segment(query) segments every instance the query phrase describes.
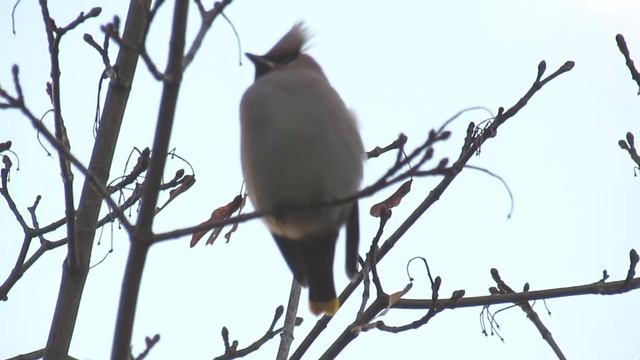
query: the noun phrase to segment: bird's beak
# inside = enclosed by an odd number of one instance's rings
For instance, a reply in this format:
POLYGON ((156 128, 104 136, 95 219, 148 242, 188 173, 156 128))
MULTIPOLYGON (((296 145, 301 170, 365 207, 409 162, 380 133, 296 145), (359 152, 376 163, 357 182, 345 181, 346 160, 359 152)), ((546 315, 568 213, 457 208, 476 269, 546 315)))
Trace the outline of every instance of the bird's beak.
POLYGON ((274 65, 272 61, 270 61, 263 56, 257 55, 250 53, 245 53, 245 55, 254 65, 256 70, 255 79, 257 79, 262 76, 268 72, 272 69, 274 65))
POLYGON ((255 66, 262 65, 269 65, 270 62, 263 57, 259 55, 257 55, 250 53, 245 53, 245 55, 255 66))

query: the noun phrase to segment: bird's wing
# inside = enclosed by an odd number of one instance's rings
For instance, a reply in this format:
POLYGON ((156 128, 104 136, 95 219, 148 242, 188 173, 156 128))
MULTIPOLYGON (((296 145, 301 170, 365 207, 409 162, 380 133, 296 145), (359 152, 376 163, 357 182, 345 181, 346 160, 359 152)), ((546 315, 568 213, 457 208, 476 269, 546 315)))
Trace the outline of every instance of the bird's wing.
POLYGON ((350 211, 346 226, 346 272, 350 280, 356 275, 358 270, 357 266, 358 262, 359 238, 359 227, 358 204, 357 199, 353 204, 350 211))
POLYGON ((304 262, 299 245, 299 241, 292 241, 285 238, 274 233, 271 233, 276 243, 295 278, 301 285, 306 287, 308 284, 308 279, 307 268, 304 262))

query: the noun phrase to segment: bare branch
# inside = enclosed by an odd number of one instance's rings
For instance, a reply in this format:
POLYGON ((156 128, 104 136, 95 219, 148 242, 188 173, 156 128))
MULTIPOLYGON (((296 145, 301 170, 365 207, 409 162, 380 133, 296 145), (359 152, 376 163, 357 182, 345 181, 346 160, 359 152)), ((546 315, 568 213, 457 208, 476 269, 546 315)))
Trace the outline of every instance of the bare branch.
POLYGON ((397 139, 388 145, 382 148, 378 146, 371 150, 367 152, 367 158, 369 159, 377 157, 385 153, 394 149, 402 149, 406 143, 408 138, 405 134, 400 134, 397 139))
POLYGON ((15 13, 17 8, 21 1, 22 0, 16 0, 13 6, 11 14, 12 26, 12 31, 13 35, 16 35, 15 24, 15 13))
POLYGON ((281 338, 277 353, 276 360, 284 360, 288 359, 289 350, 294 338, 294 329, 298 321, 297 314, 301 290, 301 286, 294 277, 292 280, 291 289, 287 306, 284 322, 280 336, 281 338))
MULTIPOLYGON (((17 282, 42 255, 46 252, 67 244, 67 237, 56 241, 46 240, 43 235, 55 230, 66 223, 66 218, 62 218, 42 228, 39 227, 35 212, 37 206, 40 200, 39 194, 35 200, 34 205, 28 208, 31 216, 34 227, 23 227, 24 235, 23 245, 14 267, 8 277, 0 287, 0 300, 7 300, 8 293, 17 282), (40 241, 40 247, 25 261, 26 257, 31 241, 35 237, 39 237, 40 241)), ((99 228, 119 218, 115 213, 122 214, 128 209, 137 203, 141 196, 141 186, 136 186, 131 195, 118 207, 117 211, 110 212, 96 222, 96 228, 99 228)), ((126 184, 121 182, 116 186, 109 187, 111 193, 121 190, 126 184)), ((138 172, 137 168, 133 168, 132 173, 138 172)))
MULTIPOLYGON (((427 324, 433 317, 445 308, 441 308, 431 307, 424 316, 410 323, 399 326, 390 326, 385 324, 384 321, 377 321, 370 326, 379 330, 387 332, 396 333, 405 332, 405 331, 417 329, 427 324)), ((436 277, 432 282, 431 286, 432 290, 432 303, 435 304, 438 298, 438 294, 441 283, 441 277, 436 277)), ((455 292, 450 300, 452 304, 456 302, 458 298, 455 292)))
POLYGON ((632 79, 636 82, 639 88, 638 95, 640 95, 640 74, 636 68, 632 59, 628 48, 625 40, 622 34, 616 34, 616 40, 619 50, 623 55, 625 59, 626 66, 627 66, 631 74, 632 79))
POLYGON ((369 252, 367 255, 367 259, 372 275, 372 280, 376 288, 377 298, 386 297, 388 301, 388 295, 384 292, 377 270, 377 254, 379 250, 378 244, 383 233, 385 225, 392 214, 391 210, 384 208, 380 210, 379 216, 380 220, 378 229, 372 241, 369 252))
POLYGON ((144 351, 137 356, 136 357, 130 356, 134 360, 142 360, 146 358, 154 346, 158 343, 160 339, 160 335, 156 334, 151 338, 149 337, 145 337, 145 347, 144 351))
POLYGON ((201 17, 201 24, 197 34, 182 61, 182 66, 185 70, 193 60, 196 54, 200 48, 205 37, 209 29, 215 20, 233 0, 224 0, 216 2, 211 10, 205 10, 200 0, 196 1, 201 17))
MULTIPOLYGON (((224 354, 214 358, 214 360, 226 360, 238 358, 245 356, 257 350, 268 341, 277 335, 283 333, 283 328, 274 329, 277 322, 283 314, 284 310, 284 306, 278 306, 274 314, 271 324, 263 336, 247 347, 239 350, 237 349, 238 341, 233 341, 231 345, 229 343, 229 333, 227 328, 223 326, 222 333, 223 342, 225 347, 225 352, 224 354)), ((294 325, 299 326, 302 322, 302 318, 296 318, 294 325)))
POLYGON ((87 20, 91 18, 99 16, 101 12, 101 7, 93 7, 88 13, 80 12, 77 18, 64 27, 55 29, 58 38, 62 36, 69 31, 72 30, 87 20))
MULTIPOLYGON (((61 101, 61 92, 59 54, 59 47, 61 39, 65 34, 90 18, 98 16, 102 10, 97 7, 92 9, 85 15, 82 11, 77 18, 67 25, 63 27, 56 27, 54 19, 51 17, 46 0, 39 0, 40 7, 47 37, 50 59, 51 68, 50 73, 51 79, 50 94, 53 107, 54 117, 55 137, 60 143, 62 148, 69 152, 70 145, 63 119, 61 101)), ((73 188, 73 174, 71 170, 69 158, 58 150, 59 154, 59 163, 64 191, 65 209, 68 244, 68 248, 67 261, 69 266, 73 268, 78 268, 82 266, 79 258, 75 230, 76 225, 74 220, 75 206, 73 188)), ((23 99, 22 92, 17 86, 18 99, 23 99)), ((17 77, 17 69, 14 77, 17 77)))
POLYGON ((67 244, 67 239, 55 241, 46 241, 40 244, 40 247, 30 256, 28 260, 24 261, 31 239, 25 237, 19 257, 14 267, 9 275, 2 285, 0 285, 0 300, 6 301, 8 298, 8 293, 10 290, 22 276, 45 252, 67 244))
POLYGON ((399 155, 395 164, 374 183, 347 197, 334 200, 307 204, 293 205, 286 208, 271 209, 259 212, 248 213, 214 221, 209 221, 201 224, 154 235, 152 241, 157 242, 172 239, 199 232, 205 232, 212 229, 230 224, 243 222, 268 215, 285 213, 320 207, 330 207, 352 202, 358 199, 370 196, 382 189, 414 176, 448 175, 453 169, 445 167, 446 159, 442 160, 437 166, 427 171, 419 170, 426 162, 432 158, 434 152, 433 147, 437 142, 448 140, 451 132, 443 130, 439 132, 432 130, 424 144, 418 147, 410 154, 402 159, 399 155), (410 162, 418 158, 418 163, 411 168, 410 162), (405 167, 410 169, 402 171, 405 167))
MULTIPOLYGON (((14 97, 8 94, 5 90, 0 87, 0 98, 4 99, 11 107, 20 111, 30 121, 32 125, 54 148, 59 154, 71 163, 89 180, 91 184, 100 194, 112 210, 117 210, 118 206, 110 196, 107 190, 94 173, 89 171, 69 150, 69 149, 48 130, 45 125, 40 122, 40 119, 35 116, 19 97, 14 97)), ((132 231, 133 227, 123 214, 118 214, 118 218, 128 232, 132 231)), ((67 215, 67 220, 70 218, 67 215)), ((16 86, 20 83, 18 82, 16 86)))
POLYGON ((2 161, 4 166, 0 171, 0 193, 5 199, 9 208, 22 228, 25 232, 25 233, 29 231, 29 227, 21 214, 17 208, 17 206, 14 201, 9 192, 8 187, 8 183, 9 175, 12 164, 11 160, 7 155, 3 155, 2 161))
MULTIPOLYGON (((493 122, 488 126, 487 130, 475 136, 468 131, 461 153, 455 163, 450 167, 441 181, 422 202, 381 246, 377 258, 379 262, 406 232, 440 197, 461 171, 469 160, 481 145, 490 138, 496 136, 498 127, 524 107, 531 98, 548 82, 561 74, 571 70, 574 65, 573 61, 568 61, 549 77, 542 79, 546 66, 544 60, 539 65, 536 79, 524 96, 515 104, 505 112, 501 107, 493 122)), ((305 352, 325 328, 332 318, 325 316, 318 321, 292 355, 291 360, 300 359, 305 352)), ((345 301, 353 292, 363 279, 362 272, 357 275, 355 279, 345 287, 339 297, 341 303, 345 301)), ((380 305, 375 301, 362 316, 365 316, 367 312, 375 312, 380 305)), ((467 129, 473 129, 476 125, 470 125, 467 129)))
MULTIPOLYGON (((43 358, 45 352, 44 348, 32 352, 15 356, 8 359, 6 360, 38 360, 43 358)), ((66 355, 66 360, 77 360, 77 358, 70 356, 66 355)))
POLYGON ((107 46, 108 46, 109 35, 105 33, 104 47, 99 45, 93 38, 89 33, 84 33, 83 40, 97 51, 101 57, 103 64, 105 67, 105 72, 112 68, 108 54, 107 46))
MULTIPOLYGON (((556 298, 589 295, 612 295, 624 293, 640 289, 640 277, 636 277, 628 281, 624 280, 609 282, 601 281, 582 285, 516 293, 498 293, 486 296, 466 297, 462 298, 455 303, 452 308, 472 307, 492 305, 556 298)), ((434 305, 431 300, 417 299, 401 299, 392 307, 400 309, 427 309, 434 305)), ((446 301, 449 299, 440 299, 435 304, 436 307, 446 307, 446 301)))
MULTIPOLYGON (((515 302, 527 315, 527 318, 532 321, 543 338, 549 345, 560 360, 566 360, 566 359, 559 346, 555 341, 551 333, 541 320, 530 304, 525 301, 515 302)), ((496 283, 500 292, 505 294, 514 293, 514 292, 501 278, 497 269, 493 268, 491 272, 492 277, 496 283)))
POLYGON ((635 146, 635 141, 634 136, 631 132, 627 132, 626 137, 626 141, 621 139, 618 142, 619 147, 623 150, 627 151, 632 160, 638 165, 634 167, 634 176, 635 174, 635 169, 640 170, 640 156, 635 146))
POLYGON ((507 218, 511 218, 512 214, 513 214, 514 204, 514 198, 512 193, 508 185, 504 179, 500 176, 484 168, 479 167, 471 165, 465 165, 465 168, 473 169, 479 171, 480 171, 493 177, 499 180, 502 184, 506 190, 509 196, 510 202, 510 207, 509 211, 507 215, 507 218))
POLYGON ((171 132, 173 127, 178 95, 182 79, 182 58, 184 50, 189 1, 176 1, 174 6, 173 21, 167 65, 167 78, 163 83, 163 90, 160 104, 150 163, 141 200, 140 210, 136 225, 136 231, 131 237, 131 244, 122 286, 111 355, 112 359, 123 359, 128 357, 135 316, 137 300, 144 266, 148 250, 152 243, 152 228, 168 151, 171 132))
MULTIPOLYGON (((88 169, 84 168, 79 161, 72 162, 81 169, 85 176, 75 218, 78 225, 76 228, 78 252, 81 258, 81 266, 76 270, 64 265, 61 279, 59 292, 47 342, 45 358, 54 359, 63 358, 68 353, 89 268, 95 233, 103 200, 107 202, 111 210, 117 213, 121 223, 130 234, 133 228, 124 215, 118 212, 117 204, 111 198, 105 188, 114 154, 117 140, 138 60, 137 54, 125 49, 120 49, 114 68, 118 68, 118 75, 112 77, 110 83, 90 160, 88 169)), ((143 28, 140 20, 144 18, 145 6, 149 7, 148 0, 131 0, 129 7, 123 38, 130 42, 139 44, 143 28)))
POLYGON ((149 71, 157 81, 170 81, 168 75, 160 71, 151 58, 147 51, 144 41, 140 44, 130 43, 120 36, 119 31, 119 18, 115 17, 113 22, 101 27, 101 30, 117 43, 121 48, 125 48, 136 52, 143 60, 149 71))
POLYGON ((630 263, 629 267, 625 281, 627 284, 632 281, 635 275, 635 270, 640 260, 640 258, 638 254, 635 249, 631 249, 629 253, 630 263))

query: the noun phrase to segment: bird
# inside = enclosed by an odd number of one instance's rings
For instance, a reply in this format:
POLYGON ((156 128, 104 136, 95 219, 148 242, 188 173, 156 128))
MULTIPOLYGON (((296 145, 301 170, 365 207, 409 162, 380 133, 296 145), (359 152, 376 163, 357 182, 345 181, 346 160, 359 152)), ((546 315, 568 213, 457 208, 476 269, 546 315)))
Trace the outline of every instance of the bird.
POLYGON ((297 22, 265 55, 245 54, 255 67, 255 80, 244 93, 240 101, 241 165, 248 194, 255 210, 268 214, 262 218, 298 284, 309 288, 309 309, 314 314, 334 315, 340 306, 335 289, 333 271, 335 247, 341 228, 346 224, 346 254, 345 265, 347 276, 352 280, 357 273, 359 236, 358 202, 354 200, 331 206, 325 204, 350 198, 358 191, 362 178, 365 153, 355 117, 329 82, 319 64, 305 52, 309 37, 304 22, 297 22))

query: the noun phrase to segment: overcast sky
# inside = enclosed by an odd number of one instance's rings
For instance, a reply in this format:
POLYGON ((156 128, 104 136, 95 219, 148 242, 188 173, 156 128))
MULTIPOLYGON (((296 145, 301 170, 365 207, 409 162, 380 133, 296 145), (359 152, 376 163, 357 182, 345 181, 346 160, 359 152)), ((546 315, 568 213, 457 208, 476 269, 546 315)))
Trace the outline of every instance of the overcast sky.
MULTIPOLYGON (((238 31, 243 52, 265 53, 297 20, 305 20, 313 35, 309 51, 322 65, 330 81, 357 116, 366 149, 389 143, 401 132, 408 135, 410 149, 422 143, 430 129, 439 127, 447 118, 468 106, 511 107, 526 91, 534 79, 539 61, 546 60, 549 74, 569 59, 576 62, 575 69, 546 85, 517 116, 509 120, 469 163, 491 170, 507 182, 516 200, 512 218, 507 220, 510 199, 500 182, 478 171, 465 170, 439 200, 380 263, 381 280, 389 293, 407 285, 406 262, 415 255, 427 258, 432 272, 443 277, 441 297, 463 288, 468 296, 486 295, 492 283, 489 268, 499 268, 504 280, 518 290, 528 281, 534 290, 597 282, 606 268, 614 281, 626 276, 629 249, 640 248, 637 231, 640 184, 628 155, 616 145, 628 130, 640 136, 640 98, 613 38, 624 33, 635 60, 640 64, 640 2, 633 0, 448 1, 235 1, 225 12, 238 31)), ((134 354, 143 349, 145 336, 162 335, 149 359, 209 359, 224 352, 219 330, 227 325, 231 337, 245 347, 266 332, 276 306, 287 303, 291 274, 261 221, 243 222, 228 245, 222 240, 190 249, 187 237, 154 246, 149 255, 142 285, 133 338, 134 354)), ((230 201, 240 188, 238 103, 255 76, 250 62, 240 59, 237 41, 229 24, 218 18, 183 81, 171 146, 194 167, 197 183, 156 218, 155 231, 181 228, 206 220, 213 209, 230 201)), ((553 359, 553 353, 523 312, 515 307, 496 316, 504 342, 481 334, 480 308, 445 310, 423 328, 402 334, 364 332, 340 355, 342 359, 399 357, 409 359, 553 359)), ((569 359, 640 359, 640 291, 617 296, 585 296, 547 301, 550 317, 539 301, 534 307, 569 359)), ((124 21, 128 2, 51 2, 51 13, 59 25, 70 22, 80 11, 103 5, 103 14, 64 37, 61 49, 63 110, 73 152, 86 164, 90 155, 97 83, 103 67, 98 54, 81 40, 86 31, 101 40, 100 26, 119 14, 124 21)), ((89 273, 70 354, 79 359, 106 359, 109 354, 128 242, 124 231, 106 226, 94 249, 91 264, 99 262, 113 245, 114 252, 89 273)), ((0 359, 35 350, 45 345, 59 285, 64 247, 48 253, 28 271, 0 305, 0 359)), ((44 89, 49 70, 45 36, 37 1, 22 1, 15 11, 16 35, 11 34, 12 0, 0 3, 0 85, 12 90, 10 66, 19 64, 27 105, 38 115, 50 108, 44 89)), ((62 190, 57 159, 47 158, 27 120, 15 111, 0 111, 0 141, 11 140, 20 160, 20 172, 12 171, 10 189, 23 214, 38 194, 43 196, 38 212, 41 225, 62 218, 62 190)), ((140 62, 110 178, 123 174, 131 149, 151 146, 161 88, 140 62)), ((3 282, 12 268, 22 240, 21 230, 4 202, 0 206, 0 277, 3 282)), ((353 318, 361 297, 358 289, 307 355, 316 359, 353 318)), ((147 46, 161 68, 165 63, 172 5, 168 1, 153 24, 147 46)), ((388 236, 440 180, 428 178, 415 180, 413 189, 387 224, 388 236)), ((488 114, 478 111, 466 114, 450 126, 454 136, 436 148, 436 158, 458 156, 468 121, 484 121, 488 114)), ((361 202, 361 253, 365 254, 378 222, 368 215, 368 208, 394 190, 390 189, 361 202)), ((407 298, 429 298, 430 290, 423 268, 413 264, 414 287, 407 298)), ((366 162, 364 185, 373 182, 393 161, 393 155, 366 162)), ((294 349, 317 319, 307 311, 305 289, 299 313, 306 320, 295 332, 294 349)), ((422 317, 421 311, 393 310, 382 319, 391 326, 422 317)), ((341 239, 335 263, 337 289, 346 285, 341 239)), ((279 337, 248 359, 275 358, 279 337)), ((188 36, 192 38, 200 23, 196 8, 192 5, 188 36)), ((169 161, 168 174, 187 165, 176 159, 169 161)), ((76 170, 76 189, 83 183, 76 170)), ((118 47, 111 44, 112 60, 118 47)), ((58 232, 50 241, 65 236, 58 232)))

